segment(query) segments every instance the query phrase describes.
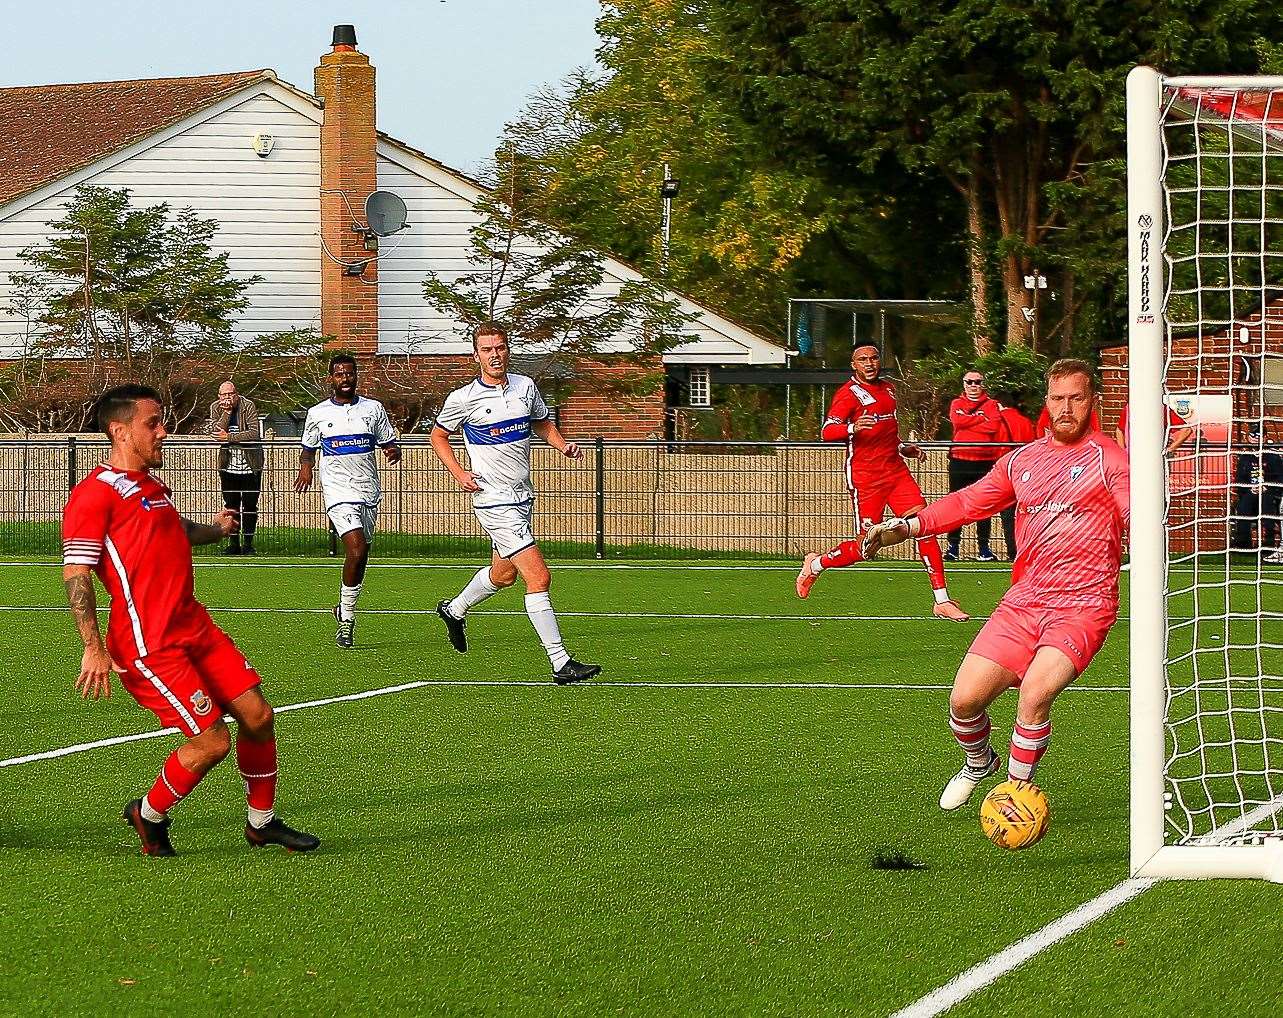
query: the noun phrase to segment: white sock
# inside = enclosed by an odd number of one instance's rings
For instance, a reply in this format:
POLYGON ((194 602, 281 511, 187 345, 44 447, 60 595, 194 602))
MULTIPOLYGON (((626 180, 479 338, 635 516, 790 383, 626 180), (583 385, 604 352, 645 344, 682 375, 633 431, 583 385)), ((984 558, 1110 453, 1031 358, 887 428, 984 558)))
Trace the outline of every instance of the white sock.
POLYGON ((526 611, 548 655, 554 671, 560 669, 570 658, 563 645, 556 616, 552 607, 549 594, 546 592, 530 593, 525 596, 526 611))
POLYGON ((141 802, 141 808, 140 810, 142 818, 151 823, 159 823, 164 821, 165 815, 154 809, 150 803, 148 797, 144 796, 141 802))
POLYGON ((354 621, 356 604, 363 585, 359 584, 350 587, 341 583, 339 612, 341 621, 354 621))
POLYGON ((250 825, 257 830, 262 828, 272 821, 275 816, 274 809, 264 810, 259 810, 252 807, 248 807, 248 821, 250 825))
POLYGON ((933 591, 934 595, 935 603, 940 604, 945 603, 951 600, 947 591, 947 588, 942 587, 933 591))
POLYGON ((818 556, 812 560, 810 567, 812 573, 818 575, 825 567, 823 556, 818 556))
POLYGON ((490 579, 490 566, 484 566, 476 573, 457 596, 448 604, 448 611, 456 618, 462 619, 471 608, 497 593, 499 589, 490 579))

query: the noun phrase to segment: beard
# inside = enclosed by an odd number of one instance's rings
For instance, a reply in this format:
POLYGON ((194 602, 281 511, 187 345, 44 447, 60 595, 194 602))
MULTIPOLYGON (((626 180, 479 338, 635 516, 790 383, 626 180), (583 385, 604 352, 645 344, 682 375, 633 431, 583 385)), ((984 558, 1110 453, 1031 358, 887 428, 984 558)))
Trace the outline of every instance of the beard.
POLYGON ((1089 415, 1078 422, 1070 420, 1059 419, 1052 422, 1052 433, 1056 440, 1070 445, 1082 438, 1088 432, 1090 421, 1089 415))

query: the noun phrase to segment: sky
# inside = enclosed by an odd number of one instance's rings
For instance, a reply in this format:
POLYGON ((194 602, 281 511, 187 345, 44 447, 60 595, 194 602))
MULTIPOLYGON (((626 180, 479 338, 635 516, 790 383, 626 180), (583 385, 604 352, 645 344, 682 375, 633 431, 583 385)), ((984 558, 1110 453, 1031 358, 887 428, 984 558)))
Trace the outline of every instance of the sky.
POLYGON ((504 125, 541 85, 556 83, 576 67, 592 65, 598 41, 593 27, 600 7, 596 0, 369 0, 362 2, 255 0, 155 0, 48 1, 6 5, 4 59, 0 61, 0 87, 22 85, 195 75, 270 68, 282 79, 310 93, 318 56, 329 50, 333 24, 355 24, 359 49, 370 57, 376 69, 378 128, 461 170, 474 173, 490 157, 504 125))

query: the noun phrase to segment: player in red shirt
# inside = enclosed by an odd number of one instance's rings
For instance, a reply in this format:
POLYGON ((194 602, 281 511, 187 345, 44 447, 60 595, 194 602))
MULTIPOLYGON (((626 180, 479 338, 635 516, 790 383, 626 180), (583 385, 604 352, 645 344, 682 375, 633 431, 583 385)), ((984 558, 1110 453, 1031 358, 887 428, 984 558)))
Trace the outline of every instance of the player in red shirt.
MULTIPOLYGON (((1164 454, 1172 454, 1192 437, 1194 429, 1171 408, 1166 407, 1167 425, 1167 439, 1164 450, 1164 454)), ((1115 439, 1124 450, 1128 450, 1130 445, 1130 432, 1128 416, 1129 404, 1125 403, 1120 413, 1114 435, 1115 439)))
MULTIPOLYGON (((848 566, 863 559, 858 535, 881 520, 887 507, 897 516, 911 515, 925 506, 925 498, 905 463, 905 457, 920 459, 925 455, 914 445, 900 442, 896 417, 895 388, 880 377, 880 353, 874 345, 861 345, 852 351, 853 378, 837 391, 820 434, 824 441, 847 443, 845 474, 852 500, 857 540, 846 541, 825 553, 807 553, 795 584, 798 596, 805 599, 823 569, 848 566)), ((943 561, 938 541, 933 535, 918 542, 918 552, 926 568, 935 599, 933 615, 961 623, 970 617, 947 595, 943 561)))
POLYGON ((231 736, 222 714, 228 713, 237 721, 236 756, 248 799, 247 841, 256 848, 275 843, 295 852, 318 848, 318 838, 289 828, 274 812, 277 764, 272 708, 262 694, 259 675, 194 597, 191 546, 216 542, 237 529, 235 512, 226 509, 216 514, 213 525, 197 524, 179 515, 169 489, 149 472, 163 465, 164 428, 160 395, 146 386, 126 385, 107 390, 97 403, 98 424, 111 440, 110 457, 73 488, 63 514, 64 586, 85 649, 76 686, 82 697, 110 697, 112 671, 117 671, 126 689, 140 705, 188 738, 170 755, 147 795, 127 804, 122 817, 136 830, 145 855, 172 856, 168 814, 231 749, 231 736), (100 635, 91 573, 98 576, 112 601, 105 643, 100 635))
POLYGON ((990 745, 989 705, 1008 687, 1019 686, 1016 722, 1010 745, 1008 775, 1011 780, 1030 780, 1051 739, 1051 703, 1091 662, 1117 617, 1123 532, 1129 522, 1129 480, 1126 456, 1114 441, 1089 427, 1095 389, 1090 367, 1080 360, 1061 360, 1049 368, 1046 404, 1053 422, 1051 434, 1004 455, 985 478, 932 504, 912 519, 891 519, 866 533, 863 551, 871 559, 881 547, 938 532, 1016 504, 1019 553, 1013 568, 1013 584, 973 642, 958 671, 950 697, 950 727, 967 756, 966 765, 946 785, 939 803, 946 811, 961 807, 980 783, 1001 768, 1001 759, 990 745))

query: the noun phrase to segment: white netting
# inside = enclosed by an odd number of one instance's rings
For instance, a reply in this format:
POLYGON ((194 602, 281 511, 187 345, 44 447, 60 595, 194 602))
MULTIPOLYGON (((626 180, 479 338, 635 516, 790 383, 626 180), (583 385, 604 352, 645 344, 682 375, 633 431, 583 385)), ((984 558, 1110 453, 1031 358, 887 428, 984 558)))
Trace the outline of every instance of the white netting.
POLYGON ((1283 90, 1168 87, 1164 88, 1162 117, 1166 268, 1164 398, 1179 416, 1200 422, 1189 441, 1166 457, 1167 503, 1166 769, 1167 844, 1249 841, 1280 833, 1283 798, 1283 564, 1271 561, 1280 546, 1280 498, 1283 494, 1283 90))

